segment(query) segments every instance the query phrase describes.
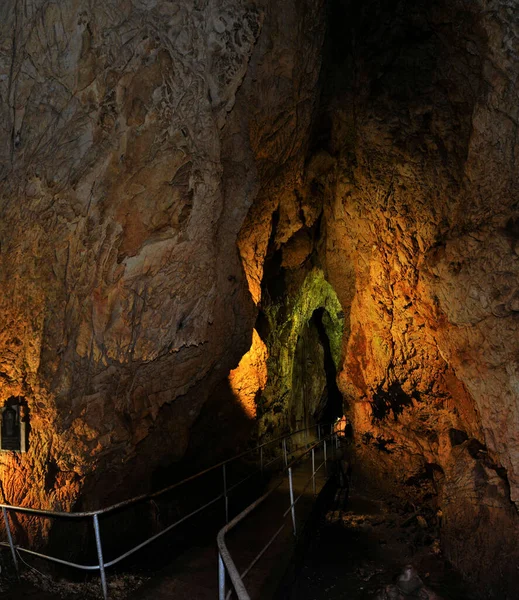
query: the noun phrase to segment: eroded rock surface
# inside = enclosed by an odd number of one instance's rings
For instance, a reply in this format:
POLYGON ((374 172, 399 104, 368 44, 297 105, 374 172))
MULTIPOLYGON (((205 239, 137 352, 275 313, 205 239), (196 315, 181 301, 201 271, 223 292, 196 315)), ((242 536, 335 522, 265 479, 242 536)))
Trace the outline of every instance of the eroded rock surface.
POLYGON ((238 233, 254 198, 285 177, 280 162, 304 163, 303 148, 317 91, 323 24, 319 2, 286 2, 281 9, 276 3, 240 1, 65 2, 5 2, 0 9, 0 82, 2 142, 0 146, 1 211, 0 402, 14 395, 26 398, 30 414, 30 446, 27 455, 1 454, 2 499, 14 504, 70 509, 81 494, 83 506, 97 506, 145 488, 157 461, 178 461, 188 445, 189 433, 212 386, 227 376, 250 346, 255 313, 236 247, 238 233))
MULTIPOLYGON (((508 2, 472 3, 453 2, 383 3, 375 0, 361 5, 354 2, 334 2, 330 24, 332 38, 322 80, 324 86, 316 129, 302 184, 298 187, 298 211, 286 196, 272 222, 270 244, 282 256, 277 271, 291 282, 308 263, 320 266, 338 297, 345 317, 341 371, 338 378, 355 432, 359 462, 368 477, 380 478, 389 486, 421 501, 433 498, 444 512, 442 535, 446 554, 474 584, 475 595, 496 594, 500 597, 514 598, 516 551, 512 548, 519 532, 517 514, 519 479, 517 376, 517 209, 516 60, 519 23, 508 2), (308 239, 305 228, 319 232, 308 239)), ((268 270, 264 271, 262 309, 289 312, 295 287, 273 300, 268 270)), ((290 410, 279 381, 270 380, 264 392, 290 410)), ((266 220, 255 218, 260 232, 266 220)))
MULTIPOLYGON (((11 503, 68 509, 80 498, 85 508, 146 488, 155 466, 183 457, 208 394, 234 370, 230 380, 250 417, 257 413, 262 434, 306 425, 336 415, 328 403, 336 375, 354 431, 359 470, 418 501, 430 501, 442 514, 443 548, 480 593, 515 597, 519 493, 518 337, 519 218, 517 192, 517 67, 519 22, 510 1, 396 2, 229 0, 55 2, 12 0, 0 6, 0 212, 0 402, 18 396, 27 400, 31 432, 27 455, 1 454, 2 497, 11 503), (322 52, 327 15, 328 39, 322 52)), ((28 528, 35 540, 47 533, 45 524, 28 528)), ((197 424, 202 431, 213 418, 208 412, 197 424)))
POLYGON ((388 483, 412 487, 429 480, 444 511, 443 536, 447 556, 477 585, 477 594, 486 594, 481 585, 493 585, 496 594, 512 598, 515 575, 509 567, 495 569, 509 553, 498 545, 511 546, 519 531, 516 512, 511 502, 518 502, 517 391, 515 379, 517 344, 514 298, 518 267, 514 246, 517 204, 514 127, 516 104, 510 95, 515 83, 512 46, 503 47, 503 39, 516 39, 517 19, 510 20, 508 3, 497 1, 487 13, 478 2, 468 8, 460 3, 436 3, 397 7, 391 15, 376 1, 349 13, 357 33, 352 49, 358 69, 333 112, 336 133, 343 125, 345 135, 333 134, 330 150, 338 156, 336 198, 329 208, 327 248, 331 276, 340 256, 349 258, 355 273, 355 295, 351 304, 351 332, 340 379, 343 391, 351 400, 359 451, 372 474, 381 473, 388 483), (495 551, 493 560, 478 550, 482 545, 495 551), (478 444, 482 454, 470 454, 471 444, 478 444), (348 102, 354 107, 354 117, 348 121, 348 102), (456 439, 455 431, 462 431, 464 438, 456 439))

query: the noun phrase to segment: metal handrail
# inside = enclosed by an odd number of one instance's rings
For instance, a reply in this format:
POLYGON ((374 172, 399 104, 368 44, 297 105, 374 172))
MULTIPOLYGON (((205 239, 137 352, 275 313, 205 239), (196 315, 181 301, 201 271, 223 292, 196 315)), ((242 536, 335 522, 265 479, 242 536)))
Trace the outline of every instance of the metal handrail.
POLYGON ((0 503, 3 515, 8 541, 0 542, 0 546, 10 547, 16 571, 18 574, 17 552, 22 552, 60 564, 79 569, 89 571, 99 570, 104 600, 108 599, 108 594, 105 569, 118 563, 157 539, 185 521, 222 499, 225 500, 226 521, 228 521, 228 494, 256 473, 249 475, 231 487, 227 487, 226 472, 227 465, 250 454, 260 452, 260 472, 281 457, 278 457, 263 465, 263 448, 281 442, 285 467, 288 463, 286 440, 296 435, 317 428, 319 439, 321 435, 321 428, 326 425, 318 425, 312 427, 301 429, 268 441, 251 449, 238 454, 169 486, 152 493, 142 494, 104 508, 91 511, 73 512, 57 511, 18 506, 0 503), (110 561, 104 562, 100 529, 99 524, 99 515, 104 515, 147 500, 151 500, 217 469, 222 467, 223 473, 224 491, 207 503, 140 543, 121 555, 110 561), (31 550, 14 544, 7 511, 17 512, 53 518, 92 518, 98 559, 98 565, 86 565, 68 561, 31 550))
MULTIPOLYGON (((219 552, 218 557, 219 589, 219 600, 228 600, 232 593, 232 587, 226 595, 225 586, 225 575, 227 571, 239 600, 251 600, 243 581, 245 577, 264 554, 285 527, 285 522, 278 528, 242 573, 240 574, 232 558, 225 541, 225 535, 235 527, 278 489, 284 481, 284 476, 279 482, 247 507, 231 521, 220 530, 217 536, 217 543, 219 552)), ((295 512, 295 506, 303 495, 311 481, 313 482, 313 492, 315 496, 315 475, 327 462, 326 441, 331 440, 338 444, 338 434, 332 430, 329 435, 320 440, 291 462, 284 470, 289 477, 290 505, 283 515, 284 520, 290 511, 291 514, 294 534, 297 534, 295 512), (293 494, 292 468, 310 453, 312 457, 312 474, 304 485, 303 490, 295 500, 293 494), (324 453, 324 461, 315 469, 315 450, 323 443, 324 453)))
POLYGON ((79 518, 92 517, 96 515, 106 514, 139 502, 155 498, 184 484, 196 479, 201 476, 255 452, 267 446, 287 439, 297 434, 315 429, 317 427, 321 428, 327 425, 319 425, 303 429, 298 430, 266 442, 218 463, 180 481, 155 492, 139 495, 101 509, 80 512, 72 511, 67 512, 32 508, 0 503, 0 508, 4 508, 18 512, 23 512, 45 516, 71 518, 79 518))

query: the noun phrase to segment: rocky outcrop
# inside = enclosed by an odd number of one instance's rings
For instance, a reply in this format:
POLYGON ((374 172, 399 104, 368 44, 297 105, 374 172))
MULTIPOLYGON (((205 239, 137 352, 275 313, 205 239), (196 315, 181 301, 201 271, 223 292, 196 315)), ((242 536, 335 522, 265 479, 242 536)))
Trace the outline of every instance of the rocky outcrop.
MULTIPOLYGON (((255 269, 254 283, 263 275, 261 305, 263 312, 282 315, 274 329, 282 340, 283 324, 292 322, 291 308, 301 288, 295 275, 316 264, 336 294, 345 318, 339 384, 345 399, 345 407, 354 426, 359 469, 418 502, 432 497, 443 514, 443 546, 447 555, 473 583, 475 596, 513 598, 516 579, 514 542, 518 532, 517 371, 516 301, 518 216, 517 212, 515 63, 518 22, 507 2, 480 3, 408 2, 383 3, 376 0, 367 3, 337 2, 331 5, 330 41, 322 79, 323 92, 303 181, 297 190, 298 206, 287 191, 271 225, 253 206, 241 234, 241 248, 250 282, 250 264, 265 264, 265 270, 255 269), (264 241, 243 248, 253 229, 264 241), (284 277, 285 287, 276 293, 275 282, 284 277)), ((261 401, 289 418, 290 408, 279 373, 286 370, 304 380, 304 370, 293 357, 277 356, 275 340, 270 345, 269 380, 261 401)), ((303 315, 304 328, 298 329, 296 348, 310 344, 318 361, 320 346, 308 330, 309 315, 303 315)), ((316 372, 311 379, 322 390, 322 372, 316 372)), ((297 394, 298 384, 290 386, 290 396, 297 394)))
MULTIPOLYGON (((29 452, 0 454, 1 493, 8 502, 63 509, 95 506, 146 488, 156 466, 176 462, 197 439, 211 448, 220 440, 203 435, 215 418, 224 419, 228 392, 248 425, 256 414, 261 434, 307 425, 338 415, 336 376, 354 432, 359 469, 414 499, 432 501, 442 514, 444 552, 477 587, 479 594, 513 598, 519 499, 519 420, 517 376, 518 250, 516 59, 519 22, 507 0, 393 2, 230 0, 63 2, 6 2, 0 9, 0 181, 0 315, 0 401, 23 396, 29 413, 29 452), (320 70, 327 10, 329 30, 320 70), (222 396, 205 403, 210 390, 221 390, 222 396)), ((35 539, 48 534, 44 524, 29 529, 35 539)))
POLYGON ((254 328, 251 348, 242 358, 238 366, 229 373, 229 383, 235 397, 243 409, 248 418, 252 418, 256 417, 258 392, 262 392, 266 385, 268 373, 267 366, 268 352, 265 343, 254 328))
POLYGON ((359 453, 370 476, 383 478, 387 484, 401 486, 410 494, 438 493, 438 504, 444 512, 443 542, 446 554, 476 586, 476 596, 491 593, 511 599, 516 574, 501 564, 505 554, 498 550, 500 544, 511 547, 519 529, 514 504, 517 500, 516 397, 515 368, 517 352, 515 336, 514 296, 518 265, 514 247, 517 204, 514 125, 516 108, 510 94, 513 87, 512 47, 503 48, 503 39, 514 39, 518 20, 509 21, 507 3, 496 2, 489 12, 477 3, 468 8, 461 3, 399 4, 391 9, 373 1, 360 9, 350 5, 351 28, 356 34, 343 58, 354 66, 350 82, 337 84, 330 110, 333 125, 328 151, 337 158, 335 194, 325 210, 327 218, 327 258, 330 281, 337 279, 336 268, 345 257, 355 275, 350 317, 351 328, 340 379, 341 387, 350 402, 359 453), (475 443, 482 453, 469 454, 475 443))
POLYGON ((4 3, 0 10, 1 181, 0 268, 2 287, 0 337, 0 402, 17 395, 27 399, 31 431, 27 455, 0 454, 3 499, 10 503, 69 510, 80 496, 82 507, 99 505, 146 488, 156 463, 179 460, 188 445, 190 432, 211 387, 227 376, 250 346, 255 314, 236 247, 238 232, 256 195, 267 196, 287 178, 297 178, 316 92, 323 27, 319 2, 286 2, 281 9, 271 2, 222 1, 78 2, 59 4, 40 1, 4 3))

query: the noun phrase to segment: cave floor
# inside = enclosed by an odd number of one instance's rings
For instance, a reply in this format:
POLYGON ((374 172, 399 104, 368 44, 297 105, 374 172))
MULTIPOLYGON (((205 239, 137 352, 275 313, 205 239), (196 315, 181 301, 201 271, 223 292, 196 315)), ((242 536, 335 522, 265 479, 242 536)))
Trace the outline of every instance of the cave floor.
MULTIPOLYGON (((377 593, 395 580, 405 566, 411 564, 416 568, 426 587, 439 595, 405 597, 450 600, 470 600, 459 578, 443 559, 439 550, 437 523, 430 509, 406 505, 368 486, 357 484, 346 500, 339 495, 332 479, 324 488, 314 509, 311 489, 304 492, 298 510, 298 528, 309 513, 314 514, 303 530, 292 565, 279 589, 278 583, 290 560, 293 537, 289 515, 282 535, 251 573, 247 582, 254 600, 345 600, 381 600, 394 597, 377 593)), ((209 600, 217 595, 216 552, 214 540, 219 525, 177 556, 173 564, 168 559, 160 572, 127 574, 133 581, 122 581, 120 577, 109 576, 110 599, 117 600, 131 598, 138 600, 169 598, 209 600)), ((267 503, 228 537, 229 546, 238 563, 240 571, 251 561, 260 547, 278 526, 289 503, 287 489, 284 485, 272 495, 267 503)), ((70 584, 58 585, 49 581, 45 589, 34 587, 24 576, 24 581, 8 590, 3 589, 2 600, 66 598, 72 597, 99 598, 99 582, 94 578, 86 588, 79 588, 71 594, 70 584)), ((308 476, 307 466, 295 474, 296 495, 302 491, 308 476)), ((319 477, 318 492, 323 487, 324 479, 319 477)), ((161 551, 168 556, 169 551, 164 547, 161 551)))
POLYGON ((432 600, 470 600, 457 573, 452 570, 441 555, 435 527, 428 522, 414 506, 406 506, 372 489, 359 489, 351 492, 346 502, 340 502, 334 493, 325 501, 311 531, 307 533, 307 543, 300 556, 295 572, 277 596, 277 600, 358 600, 396 598, 428 598, 432 600), (406 565, 413 565, 423 581, 424 591, 415 595, 393 595, 383 590, 394 583, 406 565))
MULTIPOLYGON (((226 535, 226 542, 239 571, 243 572, 283 522, 285 527, 246 578, 245 583, 253 600, 265 600, 274 596, 277 587, 290 561, 294 545, 294 539, 290 514, 284 515, 290 505, 288 481, 286 479, 268 498, 242 522, 226 535)), ((208 540, 208 543, 193 546, 162 571, 159 577, 153 578, 132 597, 136 600, 164 600, 175 597, 179 600, 211 600, 218 596, 217 551, 215 541, 216 531, 208 540)), ((309 480, 311 472, 311 462, 305 461, 293 470, 294 497, 300 496, 296 509, 297 526, 301 528, 311 512, 315 501, 309 480)), ((316 492, 319 493, 325 484, 326 479, 323 468, 316 476, 316 492)), ((319 451, 316 455, 316 465, 322 461, 322 455, 319 451)))

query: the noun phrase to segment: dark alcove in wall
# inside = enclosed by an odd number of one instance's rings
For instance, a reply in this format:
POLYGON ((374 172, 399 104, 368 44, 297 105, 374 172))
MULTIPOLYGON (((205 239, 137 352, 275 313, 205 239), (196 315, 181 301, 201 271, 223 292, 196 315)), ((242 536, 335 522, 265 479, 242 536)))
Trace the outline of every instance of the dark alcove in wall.
POLYGON ((343 414, 343 399, 336 382, 337 369, 332 354, 330 340, 324 322, 328 314, 325 308, 321 307, 314 310, 313 314, 303 328, 297 342, 294 358, 292 381, 292 388, 293 398, 291 416, 292 426, 297 428, 308 427, 316 423, 329 423, 334 421, 343 414))

